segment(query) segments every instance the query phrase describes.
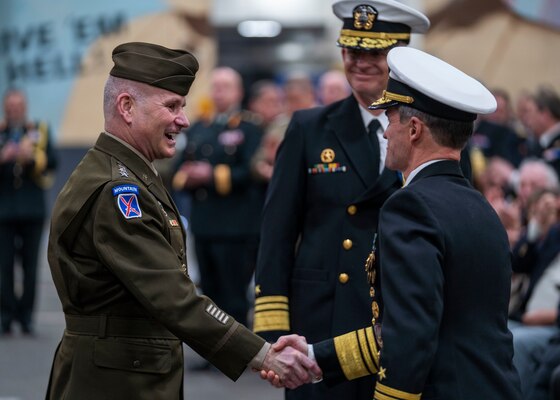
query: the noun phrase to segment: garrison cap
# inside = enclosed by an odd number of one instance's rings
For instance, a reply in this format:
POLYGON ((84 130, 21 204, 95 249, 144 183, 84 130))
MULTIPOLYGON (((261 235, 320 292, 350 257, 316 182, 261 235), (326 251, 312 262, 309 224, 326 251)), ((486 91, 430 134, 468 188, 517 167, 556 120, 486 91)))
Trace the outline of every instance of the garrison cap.
POLYGON ((383 91, 382 97, 371 104, 369 109, 384 109, 399 105, 405 105, 438 117, 458 121, 475 121, 477 114, 487 114, 495 111, 497 105, 496 100, 489 90, 478 81, 442 60, 422 51, 407 47, 396 47, 388 52, 387 60, 390 71, 387 89, 383 91))
POLYGON ((190 53, 184 50, 171 49, 155 44, 139 42, 132 42, 119 45, 113 50, 112 57, 114 65, 109 75, 121 78, 140 82, 171 91, 183 96, 187 94, 194 79, 199 66, 195 57, 190 53))
POLYGON ((333 3, 333 11, 336 16, 343 21, 343 26, 336 44, 341 47, 367 51, 390 48, 396 45, 398 41, 409 43, 411 33, 423 33, 427 31, 430 25, 429 19, 422 13, 395 0, 347 0, 333 3))

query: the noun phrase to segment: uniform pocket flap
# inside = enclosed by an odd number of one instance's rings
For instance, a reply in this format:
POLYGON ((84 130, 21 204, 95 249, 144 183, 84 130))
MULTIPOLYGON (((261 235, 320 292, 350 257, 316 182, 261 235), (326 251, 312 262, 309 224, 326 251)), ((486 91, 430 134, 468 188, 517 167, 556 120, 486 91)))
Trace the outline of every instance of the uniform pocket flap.
POLYGON ((170 371, 172 354, 170 347, 146 344, 134 343, 126 341, 120 341, 101 339, 96 339, 94 345, 93 360, 95 365, 99 367, 146 373, 166 374, 170 371))

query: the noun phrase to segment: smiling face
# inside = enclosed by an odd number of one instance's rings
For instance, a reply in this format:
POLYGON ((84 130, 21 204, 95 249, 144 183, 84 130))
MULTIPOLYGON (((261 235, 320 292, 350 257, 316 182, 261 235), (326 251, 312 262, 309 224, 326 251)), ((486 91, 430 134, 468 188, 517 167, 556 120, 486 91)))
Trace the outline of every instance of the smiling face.
POLYGON ((382 91, 386 88, 388 80, 387 50, 379 50, 363 51, 346 48, 342 48, 342 54, 345 74, 354 94, 359 102, 365 107, 370 106, 371 102, 381 97, 382 91))
POLYGON ((183 128, 187 128, 190 124, 184 112, 185 102, 184 96, 162 89, 151 87, 145 87, 144 95, 132 98, 131 121, 130 126, 135 146, 148 160, 152 161, 156 159, 169 158, 175 156, 176 136, 183 128))

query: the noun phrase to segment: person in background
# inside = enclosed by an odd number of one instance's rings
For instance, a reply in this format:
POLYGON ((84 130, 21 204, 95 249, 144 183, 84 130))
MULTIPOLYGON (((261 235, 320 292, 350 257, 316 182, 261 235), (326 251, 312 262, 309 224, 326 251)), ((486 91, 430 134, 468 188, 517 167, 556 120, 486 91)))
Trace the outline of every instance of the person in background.
POLYGON ((65 313, 66 327, 54 357, 46 399, 59 400, 183 399, 183 341, 234 381, 248 365, 256 369, 268 367, 280 374, 282 381, 291 386, 309 381, 321 373, 314 363, 293 349, 285 352, 274 352, 266 342, 238 322, 207 297, 198 295, 189 275, 185 251, 185 230, 176 206, 151 162, 175 155, 176 136, 190 124, 184 112, 185 98, 198 70, 198 61, 188 51, 171 49, 150 43, 133 42, 120 44, 112 52, 114 64, 105 86, 103 106, 105 126, 94 147, 88 152, 60 192, 53 210, 48 255, 52 276, 65 313))
POLYGON ((273 170, 274 162, 277 149, 283 137, 283 123, 285 116, 285 109, 284 92, 282 87, 271 81, 258 81, 252 85, 248 102, 250 111, 254 112, 259 117, 264 133, 261 141, 251 161, 251 167, 253 175, 259 186, 264 200, 264 195, 273 170))
POLYGON ((264 130, 280 115, 284 112, 285 107, 284 100, 284 93, 281 86, 270 80, 261 80, 254 83, 250 89, 248 103, 248 110, 256 114, 257 119, 259 123, 264 130))
POLYGON ((509 327, 513 334, 514 354, 514 363, 520 375, 522 392, 526 395, 535 369, 539 355, 545 348, 548 341, 556 332, 557 306, 560 299, 557 285, 560 281, 558 271, 551 267, 560 253, 560 210, 558 201, 559 197, 557 189, 540 189, 530 195, 527 206, 527 213, 528 223, 512 251, 512 268, 515 273, 527 275, 526 288, 520 295, 520 300, 516 309, 510 311, 509 327))
POLYGON ((552 86, 540 86, 532 98, 534 107, 530 107, 527 117, 527 124, 533 133, 538 141, 538 146, 533 155, 538 157, 542 157, 546 162, 554 168, 558 176, 560 176, 560 96, 552 86))
POLYGON ((322 74, 319 79, 318 86, 318 97, 321 104, 325 106, 344 99, 348 97, 351 93, 351 88, 343 71, 337 70, 329 70, 322 74))
POLYGON ((189 191, 192 201, 190 228, 194 236, 196 256, 200 272, 200 285, 204 294, 215 300, 216 304, 242 323, 246 324, 250 305, 247 292, 255 267, 262 199, 258 194, 251 175, 250 163, 262 136, 262 129, 252 122, 252 116, 241 108, 243 93, 242 79, 238 72, 228 67, 217 67, 211 75, 211 95, 216 115, 209 121, 200 120, 187 130, 187 146, 179 161, 179 168, 173 179, 174 189, 189 191))
POLYGON ((272 177, 277 151, 284 138, 291 117, 295 111, 316 107, 315 92, 311 78, 306 73, 292 73, 288 77, 283 86, 285 97, 285 105, 284 112, 279 115, 266 127, 265 132, 260 145, 252 161, 252 168, 255 179, 266 186, 272 177))
POLYGON ((52 182, 52 175, 58 162, 52 143, 51 133, 46 122, 42 121, 38 122, 29 120, 27 114, 27 101, 23 92, 18 90, 9 90, 3 98, 4 120, 0 121, 0 301, 1 328, 3 335, 11 335, 13 321, 19 322, 23 334, 33 334, 33 316, 36 294, 36 279, 40 246, 45 219, 48 213, 46 205, 45 192, 52 182), (20 296, 15 293, 15 256, 19 256, 23 273, 22 290, 20 296))
MULTIPOLYGON (((429 20, 423 14, 399 2, 390 0, 338 1, 332 5, 334 13, 342 22, 339 41, 346 79, 352 88, 352 95, 328 106, 295 112, 279 149, 265 204, 255 282, 255 318, 254 331, 268 340, 275 340, 281 335, 292 332, 302 335, 314 342, 372 324, 370 291, 364 273, 364 263, 371 250, 377 228, 379 209, 388 196, 403 185, 397 172, 385 167, 386 143, 383 134, 388 122, 382 110, 373 111, 366 108, 386 90, 388 75, 386 56, 389 49, 396 46, 407 46, 411 33, 423 33, 429 28, 429 20)), ((367 377, 331 388, 322 382, 285 392, 286 399, 357 399, 370 400, 374 389, 374 381, 367 377)))

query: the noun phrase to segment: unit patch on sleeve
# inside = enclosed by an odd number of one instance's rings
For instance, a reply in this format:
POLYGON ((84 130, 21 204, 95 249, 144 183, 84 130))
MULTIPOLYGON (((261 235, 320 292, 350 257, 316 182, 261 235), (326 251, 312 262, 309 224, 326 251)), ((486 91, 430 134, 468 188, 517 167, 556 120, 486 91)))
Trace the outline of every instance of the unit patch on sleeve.
POLYGON ((129 184, 124 185, 119 185, 112 188, 112 192, 114 197, 116 197, 118 207, 122 214, 126 219, 138 218, 142 217, 142 213, 140 207, 138 199, 139 191, 138 186, 129 184))

